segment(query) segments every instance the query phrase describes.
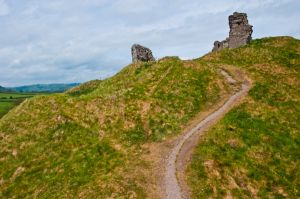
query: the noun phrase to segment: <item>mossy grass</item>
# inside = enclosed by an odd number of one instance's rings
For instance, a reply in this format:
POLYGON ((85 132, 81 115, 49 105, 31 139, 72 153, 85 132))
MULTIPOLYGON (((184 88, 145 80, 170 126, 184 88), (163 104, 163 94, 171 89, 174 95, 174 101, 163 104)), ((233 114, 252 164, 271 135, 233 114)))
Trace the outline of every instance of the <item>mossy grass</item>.
POLYGON ((193 198, 221 198, 225 196, 239 198, 300 198, 300 164, 299 160, 300 154, 300 56, 300 41, 289 37, 277 37, 254 40, 248 45, 239 49, 227 50, 205 56, 197 61, 208 61, 214 65, 225 64, 244 68, 255 84, 242 104, 230 111, 217 125, 207 132, 199 144, 193 156, 193 160, 187 171, 189 184, 191 188, 193 198))
POLYGON ((219 98, 220 89, 217 83, 221 81, 225 86, 226 82, 215 69, 192 60, 187 64, 174 56, 154 62, 136 64, 128 66, 111 78, 103 80, 96 80, 85 83, 62 94, 54 94, 46 96, 37 96, 27 100, 12 110, 0 120, 0 183, 0 197, 9 198, 29 198, 33 196, 39 198, 119 198, 147 198, 147 178, 144 174, 149 165, 142 157, 145 152, 142 145, 146 143, 159 142, 178 134, 193 117, 210 103, 215 103, 219 98))
POLYGON ((253 79, 254 85, 244 103, 234 109, 217 125, 207 133, 194 154, 192 163, 188 171, 188 179, 195 198, 220 197, 229 195, 240 198, 263 197, 299 197, 299 191, 299 129, 300 112, 299 99, 300 92, 299 73, 299 41, 289 37, 279 37, 255 40, 249 45, 241 48, 209 54, 199 59, 188 61, 182 61, 176 57, 169 57, 153 62, 129 65, 113 77, 103 80, 94 80, 81 85, 65 93, 45 96, 36 96, 25 101, 13 109, 0 120, 0 197, 7 198, 120 198, 148 198, 147 188, 148 178, 145 174, 150 165, 144 158, 145 153, 143 145, 148 143, 161 142, 180 133, 190 120, 210 105, 219 101, 221 96, 220 83, 227 89, 227 83, 217 71, 222 66, 240 67, 253 79))

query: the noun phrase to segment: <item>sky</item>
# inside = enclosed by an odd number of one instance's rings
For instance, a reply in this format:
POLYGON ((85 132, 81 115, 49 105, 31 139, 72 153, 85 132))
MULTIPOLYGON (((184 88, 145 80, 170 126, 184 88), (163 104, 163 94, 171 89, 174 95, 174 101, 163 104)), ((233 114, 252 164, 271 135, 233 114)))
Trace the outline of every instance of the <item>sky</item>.
POLYGON ((300 39, 300 0, 294 0, 154 0, 28 0, 0 0, 0 85, 5 87, 42 83, 59 83, 82 82, 94 79, 103 79, 113 75, 131 62, 131 45, 137 43, 149 47, 156 58, 176 55, 183 59, 197 58, 211 51, 214 40, 223 40, 229 35, 228 16, 236 11, 248 13, 249 24, 254 26, 253 38, 287 35, 300 39))

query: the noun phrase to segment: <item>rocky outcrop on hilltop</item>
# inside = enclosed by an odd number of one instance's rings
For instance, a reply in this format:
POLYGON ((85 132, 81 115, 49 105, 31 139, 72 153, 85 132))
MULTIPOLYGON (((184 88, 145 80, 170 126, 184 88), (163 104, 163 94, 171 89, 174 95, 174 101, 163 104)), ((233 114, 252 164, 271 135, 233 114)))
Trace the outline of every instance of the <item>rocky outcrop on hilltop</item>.
POLYGON ((226 40, 219 42, 221 41, 215 41, 214 43, 214 47, 212 51, 217 51, 226 48, 235 48, 243 46, 249 43, 252 39, 253 26, 249 25, 246 13, 242 13, 234 12, 234 14, 229 16, 229 23, 230 29, 229 36, 226 40))
POLYGON ((134 44, 131 49, 132 55, 132 61, 133 63, 140 62, 144 62, 155 61, 155 59, 152 54, 152 52, 149 48, 142 46, 138 44, 134 44))

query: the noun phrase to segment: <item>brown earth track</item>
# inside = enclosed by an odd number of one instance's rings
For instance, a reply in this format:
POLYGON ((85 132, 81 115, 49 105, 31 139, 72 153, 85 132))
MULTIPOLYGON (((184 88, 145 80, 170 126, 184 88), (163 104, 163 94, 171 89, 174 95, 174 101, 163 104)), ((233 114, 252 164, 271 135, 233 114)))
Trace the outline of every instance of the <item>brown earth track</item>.
MULTIPOLYGON (((232 108, 236 105, 240 103, 242 99, 246 96, 251 86, 251 81, 241 74, 240 73, 238 79, 244 79, 240 89, 229 97, 224 103, 216 109, 211 111, 203 120, 196 124, 193 128, 189 130, 177 139, 176 140, 174 146, 172 147, 165 163, 165 171, 164 182, 162 186, 165 191, 163 198, 170 199, 177 199, 190 198, 189 190, 186 182, 184 173, 187 165, 190 160, 192 153, 193 149, 197 146, 198 141, 201 136, 205 131, 216 123, 232 108)), ((222 69, 220 72, 227 80, 231 85, 236 83, 232 76, 222 69)))

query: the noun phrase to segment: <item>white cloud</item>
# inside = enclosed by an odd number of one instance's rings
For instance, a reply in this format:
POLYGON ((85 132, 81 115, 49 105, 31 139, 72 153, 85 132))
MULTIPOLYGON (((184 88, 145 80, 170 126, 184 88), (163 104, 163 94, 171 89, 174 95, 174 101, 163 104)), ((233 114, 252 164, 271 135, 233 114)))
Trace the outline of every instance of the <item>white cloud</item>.
POLYGON ((0 24, 1 28, 0 47, 0 86, 11 86, 24 84, 58 82, 80 82, 92 79, 106 77, 115 73, 131 61, 130 52, 130 46, 134 43, 140 43, 151 48, 156 58, 168 55, 176 55, 187 58, 199 57, 211 50, 214 40, 224 39, 228 34, 228 15, 235 11, 242 11, 248 13, 250 23, 254 26, 254 37, 289 34, 299 38, 300 30, 298 25, 300 2, 296 0, 283 0, 279 1, 271 0, 217 0, 213 1, 201 0, 154 0, 150 1, 144 0, 118 0, 114 1, 108 0, 28 0, 24 1, 12 0, 8 4, 4 0, 0 0, 0 24))

